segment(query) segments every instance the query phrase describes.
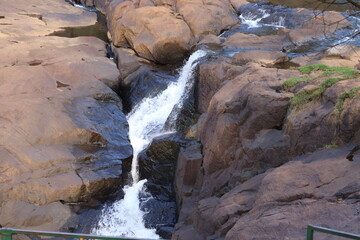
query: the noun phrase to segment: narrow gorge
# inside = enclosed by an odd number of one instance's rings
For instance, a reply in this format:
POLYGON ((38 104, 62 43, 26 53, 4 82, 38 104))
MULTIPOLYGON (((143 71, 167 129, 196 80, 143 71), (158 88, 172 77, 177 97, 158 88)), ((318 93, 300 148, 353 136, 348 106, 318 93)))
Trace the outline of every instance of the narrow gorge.
MULTIPOLYGON (((152 239, 196 240, 225 239, 304 239, 308 223, 360 235, 360 70, 360 10, 357 1, 283 0, 35 0, 0 1, 0 226, 37 230, 73 232, 152 239)), ((338 239, 324 234, 318 234, 315 239, 338 239)))

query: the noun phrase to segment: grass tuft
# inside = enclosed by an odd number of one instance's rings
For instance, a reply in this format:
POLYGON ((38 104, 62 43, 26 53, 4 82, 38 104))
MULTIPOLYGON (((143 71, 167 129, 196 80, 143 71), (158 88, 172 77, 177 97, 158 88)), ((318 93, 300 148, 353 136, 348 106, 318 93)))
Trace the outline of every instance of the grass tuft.
MULTIPOLYGON (((326 77, 330 77, 323 81, 317 89, 310 91, 304 91, 297 94, 292 98, 291 103, 291 108, 295 108, 314 100, 319 100, 326 89, 330 87, 340 81, 357 77, 360 73, 358 70, 352 68, 346 67, 332 67, 322 64, 315 64, 297 68, 303 74, 309 74, 315 71, 322 71, 322 73, 317 76, 310 78, 293 77, 288 79, 284 82, 283 87, 286 91, 290 91, 290 89, 300 83, 307 82, 321 78, 326 77)), ((351 98, 347 96, 352 96, 353 92, 345 92, 342 100, 341 99, 341 95, 337 105, 338 109, 342 109, 342 106, 346 98, 351 98)), ((354 90, 356 95, 358 90, 354 90)))
POLYGON ((343 106, 346 99, 353 99, 357 94, 360 90, 360 87, 354 87, 350 89, 340 94, 340 95, 337 101, 336 107, 339 112, 341 112, 343 110, 343 106))
POLYGON ((310 65, 299 68, 299 71, 303 74, 309 74, 314 71, 324 71, 324 73, 320 75, 320 77, 333 75, 337 74, 338 75, 342 75, 344 79, 345 78, 347 79, 355 77, 359 74, 359 71, 355 69, 347 67, 333 67, 327 66, 323 64, 312 64, 314 65, 310 65))
POLYGON ((310 78, 303 78, 297 77, 293 77, 288 79, 283 83, 283 88, 287 91, 288 91, 293 87, 300 83, 305 82, 307 82, 311 80, 310 78))
POLYGON ((314 71, 326 71, 330 68, 329 67, 323 64, 312 64, 314 65, 310 65, 299 68, 299 71, 303 74, 309 74, 314 71))

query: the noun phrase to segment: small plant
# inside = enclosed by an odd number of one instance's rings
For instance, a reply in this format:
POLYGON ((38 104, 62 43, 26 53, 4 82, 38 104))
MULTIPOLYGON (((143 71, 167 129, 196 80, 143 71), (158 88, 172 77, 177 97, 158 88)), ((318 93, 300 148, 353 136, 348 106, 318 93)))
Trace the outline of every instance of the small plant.
POLYGON ((297 77, 293 77, 288 79, 283 83, 283 88, 287 91, 288 91, 293 87, 300 83, 305 82, 307 82, 311 80, 310 78, 303 78, 297 77))
POLYGON ((343 108, 343 105, 346 99, 351 99, 355 97, 357 94, 359 90, 360 92, 360 87, 354 87, 350 89, 340 94, 340 95, 337 101, 336 107, 339 112, 341 112, 343 108))
POLYGON ((322 94, 325 90, 333 85, 338 82, 345 79, 342 78, 329 78, 325 80, 321 83, 319 90, 320 94, 322 94))
POLYGON ((314 71, 326 71, 330 68, 329 67, 323 64, 312 64, 314 65, 310 65, 299 68, 299 71, 303 74, 309 74, 314 71))
POLYGON ((315 100, 319 100, 326 89, 330 87, 336 83, 342 80, 341 78, 330 78, 325 80, 321 83, 320 87, 312 91, 305 91, 298 94, 291 99, 291 106, 292 108, 297 107, 301 105, 303 105, 311 101, 315 100))
MULTIPOLYGON (((293 87, 300 83, 312 81, 321 78, 326 77, 330 77, 321 82, 320 86, 316 89, 311 91, 304 91, 297 94, 292 98, 291 103, 291 108, 295 108, 302 105, 314 100, 319 100, 324 92, 330 87, 340 81, 353 78, 359 75, 359 71, 355 69, 347 67, 333 67, 327 66, 323 64, 314 64, 298 68, 298 70, 303 74, 309 74, 315 71, 322 71, 322 73, 317 76, 309 78, 305 77, 295 77, 287 79, 283 84, 283 88, 288 91, 293 87)), ((341 102, 336 105, 340 106, 340 110, 342 108, 343 102, 341 102)))
POLYGON ((355 69, 347 67, 333 67, 327 66, 323 64, 312 64, 314 65, 310 65, 299 68, 299 71, 303 74, 309 74, 314 71, 325 71, 318 77, 321 77, 333 75, 341 75, 342 77, 347 79, 355 77, 359 74, 359 71, 355 69))
POLYGON ((328 144, 323 147, 324 149, 328 149, 337 148, 338 146, 335 142, 331 142, 333 143, 328 144))
POLYGON ((298 94, 291 99, 291 108, 294 108, 305 104, 313 100, 314 94, 315 91, 305 91, 298 94))

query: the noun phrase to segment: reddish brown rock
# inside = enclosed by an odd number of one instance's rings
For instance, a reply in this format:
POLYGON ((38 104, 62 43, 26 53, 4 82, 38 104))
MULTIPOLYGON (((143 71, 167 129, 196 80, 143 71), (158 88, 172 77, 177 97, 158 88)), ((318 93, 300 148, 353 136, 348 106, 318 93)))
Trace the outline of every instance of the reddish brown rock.
POLYGON ((281 51, 287 48, 292 45, 289 38, 287 34, 283 34, 264 36, 259 36, 252 34, 237 33, 232 35, 225 40, 224 46, 230 47, 234 47, 248 49, 259 49, 264 50, 281 51))
MULTIPOLYGON (((359 206, 359 178, 357 172, 360 168, 359 162, 350 162, 345 158, 351 148, 325 149, 292 161, 280 167, 257 176, 246 182, 234 188, 219 198, 211 197, 198 202, 194 212, 182 225, 178 224, 173 239, 185 239, 187 231, 191 231, 197 239, 204 239, 210 236, 215 239, 221 238, 230 239, 301 239, 305 235, 307 224, 314 224, 359 234, 357 224, 358 215, 356 210, 359 206)), ((359 161, 360 157, 357 153, 355 158, 359 161)), ((325 239, 331 239, 327 235, 325 239)))
POLYGON ((232 80, 233 78, 244 70, 243 68, 232 64, 230 60, 225 58, 220 58, 207 63, 205 63, 200 65, 199 70, 198 96, 198 110, 201 114, 207 111, 209 103, 214 94, 229 80, 232 80))
POLYGON ((282 52, 267 51, 255 50, 250 50, 252 51, 241 52, 236 54, 232 57, 233 61, 233 63, 241 65, 246 63, 251 62, 257 63, 267 67, 270 67, 279 64, 287 62, 289 60, 286 54, 282 52))
MULTIPOLYGON (((355 233, 360 234, 356 222, 359 216, 353 211, 359 207, 359 203, 357 193, 359 189, 357 172, 359 167, 359 163, 349 162, 345 157, 349 150, 345 148, 333 150, 323 150, 289 163, 273 171, 270 171, 265 174, 257 190, 257 194, 253 196, 253 203, 252 210, 247 214, 240 217, 235 225, 226 235, 225 239, 246 239, 254 237, 259 239, 264 238, 279 238, 281 239, 292 238, 301 239, 304 235, 307 224, 316 224, 322 226, 355 233)), ((330 239, 330 236, 324 235, 321 239, 330 239)), ((242 205, 241 199, 237 204, 242 205)))
POLYGON ((125 48, 115 48, 114 46, 114 53, 117 61, 117 65, 120 73, 120 78, 124 79, 137 70, 145 63, 150 63, 144 59, 137 56, 135 52, 131 49, 125 48))
MULTIPOLYGON (((353 88, 360 87, 358 78, 355 79, 344 80, 337 83, 326 89, 319 100, 312 101, 302 106, 298 109, 292 110, 286 119, 285 124, 285 132, 290 138, 292 151, 296 154, 310 152, 327 145, 342 144, 355 141, 354 137, 357 132, 359 127, 358 122, 358 115, 359 107, 358 103, 360 95, 356 94, 353 98, 345 99, 345 103, 341 109, 337 106, 340 95, 345 92, 353 88)), ((297 91, 301 91, 310 85, 312 88, 317 89, 321 83, 328 78, 321 78, 318 82, 314 81, 298 87, 297 91)))
POLYGON ((125 41, 136 51, 138 55, 149 60, 166 64, 171 63, 175 63, 181 60, 189 53, 194 42, 193 36, 187 24, 171 10, 165 7, 142 7, 125 13, 121 19, 117 21, 117 25, 113 31, 118 33, 112 37, 115 46, 123 46, 125 41))
POLYGON ((112 41, 117 43, 116 44, 119 46, 124 46, 129 47, 127 42, 123 35, 123 31, 117 31, 117 24, 127 12, 132 11, 136 8, 135 4, 131 1, 119 0, 113 0, 108 6, 106 14, 107 19, 107 23, 109 31, 110 32, 112 41))
POLYGON ((339 45, 325 50, 321 52, 308 55, 295 58, 290 61, 298 65, 303 66, 314 64, 324 64, 330 66, 339 67, 343 67, 360 68, 360 59, 359 55, 360 51, 360 48, 355 46, 345 44, 347 45, 339 45))
POLYGON ((205 173, 209 174, 219 169, 227 168, 233 161, 238 161, 242 142, 246 139, 253 139, 260 130, 281 127, 281 122, 285 118, 290 98, 293 95, 276 90, 281 88, 282 81, 297 73, 295 71, 270 69, 260 68, 256 66, 250 67, 245 72, 226 84, 215 94, 210 103, 207 118, 205 122, 205 126, 202 130, 201 139, 204 144, 204 163, 205 173))
POLYGON ((96 23, 96 14, 91 12, 86 12, 79 8, 74 8, 72 5, 68 4, 62 0, 53 0, 51 4, 38 0, 32 0, 31 4, 28 0, 11 1, 1 0, 0 3, 1 4, 0 15, 4 17, 0 19, 1 32, 0 38, 8 37, 13 38, 29 36, 42 36, 47 35, 59 30, 63 27, 73 27, 88 26, 96 23))
POLYGON ((199 40, 201 35, 205 35, 210 33, 218 35, 224 30, 228 29, 239 22, 232 6, 228 0, 220 1, 222 0, 204 0, 206 1, 198 0, 177 0, 176 4, 177 12, 182 15, 184 19, 191 29, 194 35, 196 40, 199 40))
POLYGON ((181 206, 181 202, 183 198, 191 195, 192 186, 193 188, 198 181, 198 185, 201 174, 199 171, 202 163, 201 145, 195 142, 186 147, 181 149, 177 161, 175 176, 175 186, 177 197, 178 202, 181 206))
POLYGON ((119 73, 114 63, 106 58, 105 42, 91 37, 66 38, 45 36, 61 27, 69 27, 91 25, 96 21, 96 14, 85 12, 79 8, 75 8, 61 0, 53 0, 50 4, 35 0, 30 1, 1 1, 0 20, 10 24, 1 24, 2 28, 0 36, 0 81, 0 154, 1 158, 0 177, 0 224, 5 227, 27 228, 58 231, 74 214, 70 209, 69 204, 85 203, 90 199, 100 199, 116 190, 122 183, 122 170, 127 167, 126 161, 133 153, 128 139, 126 118, 122 112, 122 102, 112 89, 117 89, 119 85, 119 73))
POLYGON ((245 5, 249 3, 249 1, 245 0, 230 0, 230 2, 236 11, 239 11, 240 8, 245 5))

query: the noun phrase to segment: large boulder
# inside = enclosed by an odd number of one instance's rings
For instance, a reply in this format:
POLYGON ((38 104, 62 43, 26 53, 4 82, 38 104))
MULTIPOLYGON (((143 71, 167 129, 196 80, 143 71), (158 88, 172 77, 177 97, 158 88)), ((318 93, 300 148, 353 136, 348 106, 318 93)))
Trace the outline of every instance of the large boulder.
POLYGON ((231 63, 230 59, 222 58, 216 58, 199 66, 199 80, 197 90, 197 104, 198 102, 197 110, 201 113, 206 113, 211 99, 216 92, 221 88, 223 84, 225 84, 227 80, 231 80, 237 75, 241 73, 244 69, 243 67, 237 66, 231 63))
POLYGON ((153 7, 143 7, 133 10, 125 12, 121 18, 116 23, 115 29, 111 32, 116 32, 112 39, 115 46, 123 46, 125 41, 134 49, 139 56, 150 60, 164 64, 175 63, 183 59, 190 51, 194 43, 194 38, 190 29, 183 19, 170 9, 166 7, 153 7))
MULTIPOLYGON (((276 128, 281 129, 283 120, 286 116, 290 98, 292 94, 280 91, 282 82, 291 76, 296 75, 296 71, 290 70, 282 70, 261 68, 255 65, 249 65, 247 70, 231 81, 227 82, 213 97, 210 103, 207 116, 201 134, 201 140, 204 145, 204 162, 205 174, 210 174, 216 171, 230 166, 232 162, 239 162, 242 157, 241 148, 245 139, 255 139, 257 134, 262 130, 276 128)), ((258 160, 252 159, 253 162, 258 160)))
MULTIPOLYGON (((121 95, 123 96, 124 100, 124 106, 125 110, 130 111, 138 103, 145 98, 152 97, 156 96, 159 92, 167 88, 167 87, 171 82, 176 81, 175 77, 170 75, 167 71, 163 71, 159 69, 154 68, 154 66, 147 64, 143 64, 139 65, 136 63, 133 65, 135 68, 135 64, 139 67, 125 78, 121 79, 120 86, 121 95)), ((126 59, 123 60, 119 61, 123 63, 126 59)), ((125 69, 119 71, 123 73, 125 69)))
POLYGON ((191 29, 194 35, 196 40, 198 41, 202 35, 206 35, 210 33, 218 35, 223 31, 228 29, 237 24, 239 21, 233 7, 228 0, 221 1, 223 0, 177 0, 176 4, 177 12, 182 15, 184 19, 191 29))
POLYGON ((176 222, 176 201, 173 183, 174 181, 176 162, 180 147, 184 142, 174 134, 169 134, 155 138, 147 149, 142 152, 139 157, 139 173, 141 179, 147 178, 145 185, 151 194, 151 197, 147 196, 142 197, 146 200, 141 203, 141 208, 145 210, 150 209, 144 216, 144 220, 147 226, 157 229, 157 233, 164 238, 170 238, 172 230, 176 222))

